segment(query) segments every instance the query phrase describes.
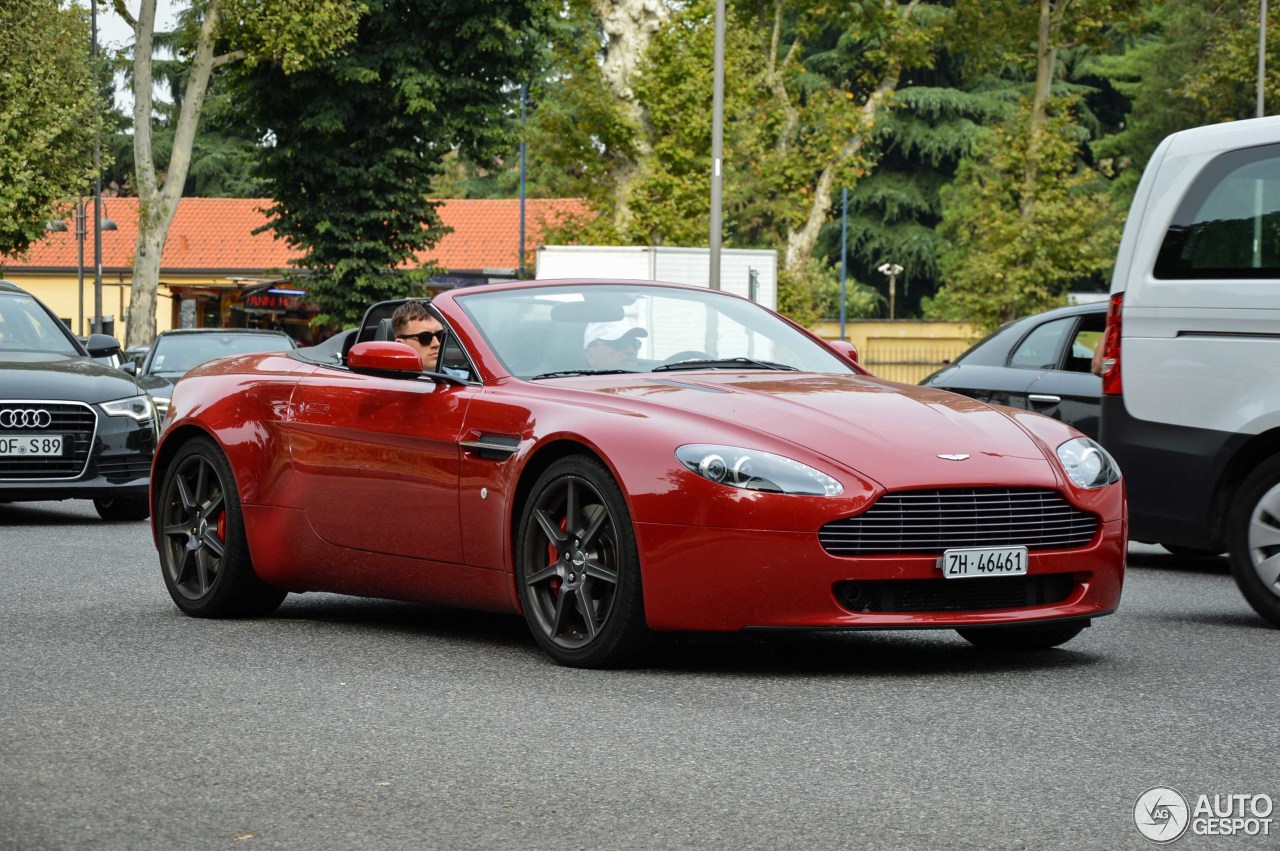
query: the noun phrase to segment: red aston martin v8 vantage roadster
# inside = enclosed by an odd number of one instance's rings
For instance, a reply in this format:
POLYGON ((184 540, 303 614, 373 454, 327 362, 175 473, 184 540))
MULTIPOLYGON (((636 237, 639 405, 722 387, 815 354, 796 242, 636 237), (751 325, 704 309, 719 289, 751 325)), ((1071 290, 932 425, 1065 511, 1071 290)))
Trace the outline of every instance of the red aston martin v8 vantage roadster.
POLYGON ((182 612, 205 617, 267 614, 291 592, 324 591, 522 613, 540 647, 563 665, 613 666, 633 657, 653 631, 949 628, 978 646, 1015 649, 1055 647, 1118 606, 1123 577, 1127 523, 1123 481, 1101 446, 1059 421, 941 391, 879 380, 859 367, 851 347, 830 344, 745 298, 699 288, 641 282, 549 281, 451 290, 411 309, 413 323, 391 321, 400 301, 374 305, 360 327, 315 348, 225 358, 197 368, 176 384, 151 475, 153 530, 168 591, 182 612))

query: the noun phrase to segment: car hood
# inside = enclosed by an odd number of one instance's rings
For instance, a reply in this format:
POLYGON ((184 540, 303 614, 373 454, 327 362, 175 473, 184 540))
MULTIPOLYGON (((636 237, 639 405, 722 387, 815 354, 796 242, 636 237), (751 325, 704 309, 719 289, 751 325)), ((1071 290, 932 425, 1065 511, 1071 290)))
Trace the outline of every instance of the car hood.
POLYGON ((59 401, 81 401, 93 404, 139 395, 140 390, 131 376, 85 357, 30 352, 6 352, 0 362, 0 399, 21 399, 59 401))
POLYGON ((138 377, 138 384, 150 394, 165 396, 171 395, 174 386, 180 376, 169 377, 156 374, 146 374, 138 377))
MULTIPOLYGON (((754 429, 819 453, 891 489, 909 485, 963 486, 997 482, 1030 486, 1057 487, 1058 475, 1039 442, 997 408, 957 394, 852 375, 724 372, 714 373, 630 376, 592 388, 595 392, 633 399, 646 405, 677 409, 754 429)), ((709 439, 690 433, 689 442, 703 442, 709 439)))

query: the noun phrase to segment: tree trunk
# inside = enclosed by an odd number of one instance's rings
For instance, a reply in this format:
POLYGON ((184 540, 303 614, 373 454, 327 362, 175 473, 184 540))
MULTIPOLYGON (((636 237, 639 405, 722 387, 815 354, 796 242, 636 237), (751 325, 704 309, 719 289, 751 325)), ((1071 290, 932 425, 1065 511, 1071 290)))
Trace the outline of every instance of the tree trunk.
POLYGON ((175 133, 173 146, 163 186, 159 186, 153 162, 152 133, 152 58, 156 0, 143 0, 135 27, 134 84, 134 155, 139 204, 139 218, 126 341, 127 346, 148 344, 156 334, 155 311, 162 253, 190 165, 194 139, 210 76, 214 68, 240 56, 228 55, 215 59, 213 52, 220 0, 210 0, 206 8, 175 133))
POLYGON ((783 265, 784 270, 795 271, 804 267, 812 256, 822 227, 827 220, 832 203, 835 175, 840 166, 861 151, 866 142, 867 135, 886 99, 896 89, 901 69, 896 68, 883 78, 862 108, 862 131, 856 134, 843 146, 835 159, 828 161, 824 167, 814 188, 813 199, 804 223, 798 228, 791 228, 788 233, 783 265))
POLYGON ((1036 76, 1031 113, 1027 130, 1028 134, 1027 157, 1024 172, 1024 182, 1019 215, 1026 222, 1033 216, 1036 202, 1036 188, 1039 177, 1039 154, 1040 140, 1046 121, 1047 105, 1050 97, 1056 62, 1056 46, 1052 43, 1055 29, 1053 0, 1039 0, 1039 18, 1037 31, 1036 76))
POLYGON ((667 17, 667 9, 660 0, 593 0, 593 9, 608 39, 605 56, 601 69, 604 80, 625 114, 641 131, 637 136, 636 159, 619 170, 615 184, 614 223, 620 231, 630 219, 629 200, 631 188, 640 173, 640 165, 652 151, 644 131, 645 117, 631 87, 632 79, 648 48, 650 41, 667 17))

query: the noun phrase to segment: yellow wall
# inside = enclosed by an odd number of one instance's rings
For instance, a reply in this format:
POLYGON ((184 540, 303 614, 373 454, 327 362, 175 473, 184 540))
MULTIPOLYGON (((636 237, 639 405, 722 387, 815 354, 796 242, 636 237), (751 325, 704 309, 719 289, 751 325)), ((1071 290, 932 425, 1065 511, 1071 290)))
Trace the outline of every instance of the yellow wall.
MULTIPOLYGON (((76 274, 35 274, 8 270, 2 277, 29 291, 60 317, 69 320, 73 331, 80 336, 88 335, 94 312, 94 281, 91 271, 87 272, 84 283, 83 326, 76 329, 78 315, 78 282, 76 274)), ((125 276, 104 276, 102 291, 102 312, 105 317, 115 317, 114 335, 123 343, 125 336, 125 312, 130 302, 129 279, 125 276)), ((172 299, 162 286, 157 296, 156 314, 157 332, 170 329, 172 322, 172 299)), ((226 283, 222 279, 193 279, 191 283, 226 283)))
MULTIPOLYGON (((980 337, 978 331, 968 323, 913 320, 861 320, 846 323, 845 338, 858 348, 860 362, 875 375, 889 380, 916 383, 962 353, 980 337)), ((839 339, 839 321, 827 320, 813 325, 810 330, 827 339, 839 339)))

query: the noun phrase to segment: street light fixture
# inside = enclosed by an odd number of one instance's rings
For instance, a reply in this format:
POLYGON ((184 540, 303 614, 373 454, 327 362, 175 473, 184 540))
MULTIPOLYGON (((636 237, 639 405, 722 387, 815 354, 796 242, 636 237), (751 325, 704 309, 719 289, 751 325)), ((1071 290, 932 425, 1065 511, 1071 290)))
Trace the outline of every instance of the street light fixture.
POLYGON ((896 292, 896 278, 903 270, 902 265, 891 263, 884 263, 878 267, 878 271, 885 275, 889 278, 890 314, 890 319, 896 318, 895 304, 896 292))
MULTIPOLYGON (((73 220, 78 248, 77 272, 78 288, 78 309, 76 330, 77 336, 84 332, 84 247, 87 234, 87 221, 86 198, 78 197, 76 203, 73 220)), ((118 229, 117 224, 109 218, 99 218, 95 229, 96 253, 100 258, 100 245, 101 231, 113 231, 118 229)), ((54 232, 66 232, 68 227, 66 222, 61 220, 48 223, 46 230, 54 232)), ((95 280, 97 302, 96 316, 101 314, 100 268, 99 264, 99 275, 95 280)), ((100 323, 94 322, 92 333, 100 333, 100 323)))

